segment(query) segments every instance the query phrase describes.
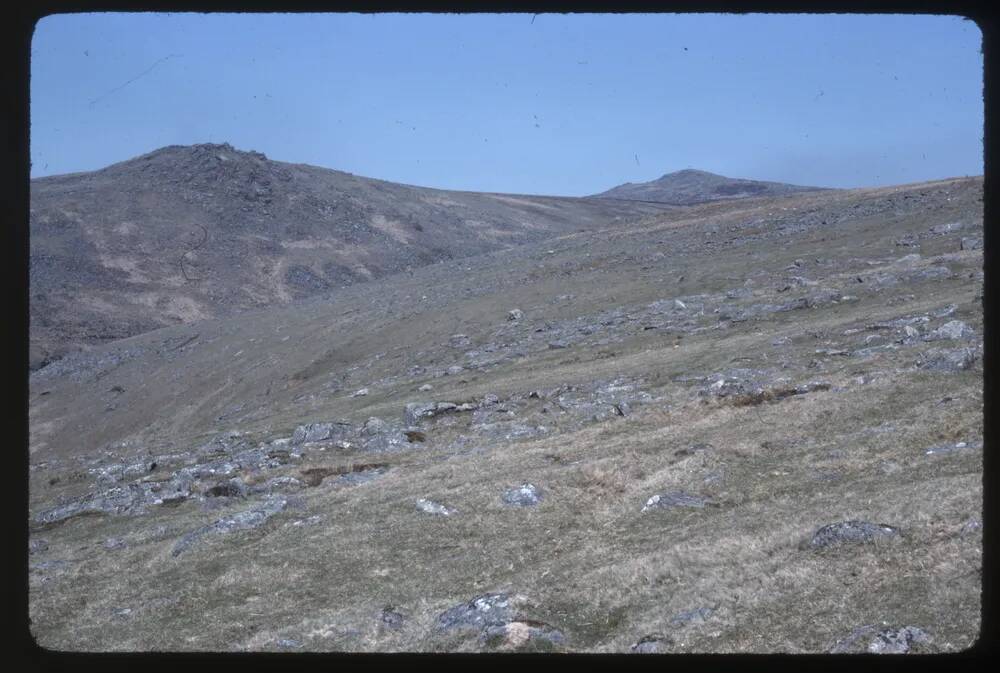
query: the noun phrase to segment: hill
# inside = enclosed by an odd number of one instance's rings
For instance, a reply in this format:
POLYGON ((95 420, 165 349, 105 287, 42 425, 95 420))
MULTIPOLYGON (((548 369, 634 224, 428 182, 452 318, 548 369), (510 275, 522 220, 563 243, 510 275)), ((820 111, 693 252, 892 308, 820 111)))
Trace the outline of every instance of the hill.
POLYGON ((619 203, 588 199, 454 192, 401 185, 322 168, 272 161, 260 153, 239 151, 227 144, 167 147, 97 171, 36 179, 31 182, 30 218, 31 364, 33 369, 76 349, 127 337, 169 325, 231 315, 249 309, 278 305, 436 262, 500 249, 663 210, 664 206, 619 203))
POLYGON ((730 178, 700 170, 687 169, 663 175, 658 179, 642 183, 626 183, 596 195, 594 197, 676 205, 690 205, 721 200, 757 197, 772 197, 812 191, 820 191, 825 188, 799 186, 782 183, 730 178))
POLYGON ((577 231, 429 265, 292 303, 156 330, 66 356, 30 376, 29 573, 31 630, 42 647, 79 651, 162 650, 221 651, 958 652, 978 639, 982 599, 983 341, 982 178, 863 190, 828 191, 704 204, 639 218, 626 228, 577 231))

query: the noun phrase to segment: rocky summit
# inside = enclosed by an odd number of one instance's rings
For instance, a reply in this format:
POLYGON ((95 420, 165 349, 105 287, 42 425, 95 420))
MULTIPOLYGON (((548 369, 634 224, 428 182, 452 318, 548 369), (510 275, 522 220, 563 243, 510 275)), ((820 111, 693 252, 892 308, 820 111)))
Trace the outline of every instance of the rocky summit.
POLYGON ((641 183, 626 183, 596 195, 595 198, 618 199, 626 201, 687 205, 732 199, 755 197, 774 197, 827 189, 772 182, 731 178, 700 170, 686 169, 666 174, 657 179, 641 183))
POLYGON ((32 182, 31 337, 38 358, 29 383, 29 602, 32 632, 40 646, 65 651, 497 652, 757 652, 906 654, 960 652, 979 638, 982 552, 983 250, 981 177, 855 190, 722 191, 724 199, 686 205, 443 192, 274 161, 224 145, 167 148, 93 173, 46 178, 32 182))
POLYGON ((239 150, 226 143, 166 147, 97 171, 34 179, 30 191, 30 269, 31 365, 34 369, 76 350, 169 326, 283 304, 311 296, 334 294, 354 284, 435 263, 535 241, 554 235, 605 226, 614 221, 662 211, 669 206, 638 203, 624 206, 593 199, 487 194, 427 189, 366 178, 319 167, 273 161, 260 152, 239 150))

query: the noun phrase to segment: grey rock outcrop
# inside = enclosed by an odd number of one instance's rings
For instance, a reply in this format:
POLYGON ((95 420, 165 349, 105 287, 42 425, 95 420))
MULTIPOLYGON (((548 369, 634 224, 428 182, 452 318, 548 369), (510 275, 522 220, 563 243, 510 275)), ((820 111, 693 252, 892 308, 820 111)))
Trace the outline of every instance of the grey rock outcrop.
POLYGON ((502 496, 502 501, 506 504, 514 506, 536 506, 543 498, 543 494, 536 486, 530 483, 524 483, 518 487, 506 490, 502 496))
POLYGON ((970 339, 975 338, 976 332, 965 323, 958 320, 953 320, 946 323, 940 327, 927 334, 923 337, 925 341, 970 339))
POLYGON ((653 654, 665 652, 667 648, 673 645, 673 640, 668 637, 661 634, 651 634, 642 637, 634 644, 630 647, 631 652, 639 654, 653 654))
POLYGON ((976 352, 970 348, 959 348, 957 349, 930 349, 923 353, 918 363, 918 367, 925 370, 952 373, 968 370, 973 366, 976 360, 976 352))
POLYGON ((911 626, 905 626, 900 628, 891 628, 882 630, 873 637, 868 646, 868 652, 875 654, 905 654, 910 652, 915 644, 931 643, 931 637, 922 628, 911 626))
POLYGON ((273 516, 285 509, 288 504, 288 500, 281 498, 275 498, 265 502, 254 508, 218 520, 208 525, 185 534, 175 545, 171 553, 175 558, 186 551, 204 538, 228 534, 236 531, 253 529, 260 526, 273 516))
POLYGON ((847 543, 862 544, 898 537, 900 533, 897 528, 884 524, 874 524, 869 522, 854 520, 825 525, 817 530, 806 546, 813 549, 832 547, 847 543))
POLYGON ((677 507, 702 508, 711 503, 704 498, 679 491, 654 495, 648 499, 646 503, 640 511, 643 512, 658 508, 663 509, 677 507))

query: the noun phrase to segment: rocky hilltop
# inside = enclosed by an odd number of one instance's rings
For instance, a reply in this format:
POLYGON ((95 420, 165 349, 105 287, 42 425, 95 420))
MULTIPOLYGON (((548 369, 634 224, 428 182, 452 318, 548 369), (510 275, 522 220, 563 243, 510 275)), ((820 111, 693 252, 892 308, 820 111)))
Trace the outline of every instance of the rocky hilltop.
POLYGON ((714 201, 754 197, 769 197, 824 190, 824 188, 800 186, 782 183, 730 178, 700 170, 687 169, 663 175, 658 179, 642 183, 626 183, 599 194, 595 198, 617 199, 677 205, 690 205, 714 201))
POLYGON ((488 194, 427 189, 360 177, 339 171, 270 160, 261 153, 240 151, 225 143, 167 147, 97 171, 42 178, 31 181, 30 220, 31 364, 34 369, 74 349, 136 335, 157 328, 282 304, 432 263, 528 243, 558 234, 601 226, 666 208, 588 199, 488 194))

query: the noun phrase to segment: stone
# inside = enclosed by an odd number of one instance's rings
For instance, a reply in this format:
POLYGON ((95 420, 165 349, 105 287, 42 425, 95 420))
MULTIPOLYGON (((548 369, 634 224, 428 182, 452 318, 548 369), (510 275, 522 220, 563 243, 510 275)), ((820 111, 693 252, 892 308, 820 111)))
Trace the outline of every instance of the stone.
POLYGON ((418 391, 423 392, 425 392, 433 390, 433 386, 430 384, 422 384, 418 389, 418 391))
POLYGON ((973 250, 981 250, 983 247, 983 239, 978 237, 962 237, 960 244, 960 249, 964 251, 973 250))
POLYGON ((696 508, 703 508, 709 503, 706 499, 683 492, 678 491, 662 494, 658 494, 649 498, 641 511, 645 512, 655 508, 687 507, 696 508))
POLYGON ((369 417, 361 428, 361 435, 370 437, 385 432, 388 428, 388 424, 384 421, 376 417, 369 417))
POLYGON ((406 404, 404 411, 404 420, 407 425, 412 427, 417 425, 421 419, 428 419, 445 413, 452 412, 465 411, 473 409, 475 405, 459 405, 448 402, 416 402, 406 404))
POLYGON ((229 534, 235 531, 253 529, 260 526, 273 516, 288 507, 288 500, 281 498, 275 498, 267 501, 254 508, 221 519, 186 534, 176 543, 171 553, 172 557, 177 557, 203 538, 229 534))
POLYGON ((644 636, 631 646, 630 650, 635 653, 642 654, 653 654, 663 652, 668 647, 673 645, 673 641, 669 637, 659 634, 653 634, 644 636))
POLYGON ((48 550, 49 546, 47 541, 43 539, 38 539, 36 538, 29 541, 29 554, 32 554, 44 552, 48 550))
POLYGON ((435 622, 435 628, 439 630, 464 629, 484 630, 487 626, 507 624, 515 618, 515 611, 510 595, 502 593, 478 595, 467 603, 460 604, 445 611, 438 616, 435 622))
POLYGON ((920 369, 950 373, 955 373, 970 369, 976 361, 976 355, 974 350, 970 348, 961 348, 957 349, 930 349, 923 354, 918 364, 920 369))
POLYGON ((542 493, 532 483, 524 483, 518 487, 506 490, 502 497, 503 502, 509 505, 518 506, 536 506, 543 498, 542 493))
POLYGON ((521 619, 503 624, 488 624, 481 634, 480 640, 488 644, 496 644, 505 649, 515 649, 525 646, 531 641, 546 641, 551 644, 562 644, 565 640, 564 634, 558 629, 546 623, 534 620, 521 619))
POLYGON ((905 654, 910 652, 915 643, 931 643, 931 637, 923 630, 918 627, 910 626, 905 627, 884 629, 874 636, 868 646, 868 652, 875 654, 905 654))
POLYGON ((451 376, 456 376, 462 374, 465 368, 459 365, 455 365, 447 368, 444 375, 451 376))
POLYGON ((847 653, 855 649, 855 644, 860 640, 876 631, 877 626, 871 624, 857 627, 847 636, 836 643, 828 652, 832 654, 840 654, 847 653))
POLYGON ((470 338, 464 334, 454 334, 449 339, 449 345, 453 348, 461 348, 469 345, 471 342, 470 338))
POLYGON ((379 616, 379 621, 382 626, 391 630, 400 630, 403 626, 405 619, 404 615, 399 612, 393 606, 386 606, 381 612, 379 616))
POLYGON ((714 612, 712 608, 705 607, 679 612, 670 618, 670 623, 675 626, 683 626, 693 622, 705 622, 711 615, 714 612))
POLYGON ((958 231, 964 228, 964 223, 960 222, 952 222, 933 226, 928 230, 933 234, 946 234, 958 231))
POLYGON ((352 398, 367 396, 369 393, 369 389, 366 387, 358 390, 351 395, 352 398))
POLYGON ((513 309, 508 312, 507 319, 509 321, 518 321, 522 319, 524 314, 521 310, 517 309, 513 309))
POLYGON ((291 439, 291 445, 297 445, 322 441, 329 439, 334 435, 334 423, 310 423, 298 426, 295 430, 291 439))
POLYGON ((456 511, 433 501, 421 498, 416 501, 417 508, 422 511, 429 514, 443 516, 450 516, 456 511))
POLYGON ((981 530, 982 528, 982 520, 977 517, 973 517, 964 523, 961 529, 961 534, 965 535, 972 534, 981 530))
POLYGON ((875 524, 863 521, 852 520, 827 525, 819 528, 808 543, 808 547, 815 549, 830 547, 846 543, 872 543, 878 540, 898 537, 900 533, 897 528, 884 524, 875 524))
POLYGON ((953 320, 948 322, 924 336, 924 341, 970 339, 975 338, 976 332, 965 323, 958 320, 953 320))
MULTIPOLYGON (((132 483, 126 486, 113 488, 99 493, 86 495, 59 506, 42 512, 35 517, 36 522, 44 526, 60 523, 73 517, 91 514, 116 515, 133 515, 145 512, 146 506, 152 504, 162 504, 164 500, 152 491, 153 485, 132 483)), ((186 498, 189 493, 177 494, 181 499, 186 498)))

